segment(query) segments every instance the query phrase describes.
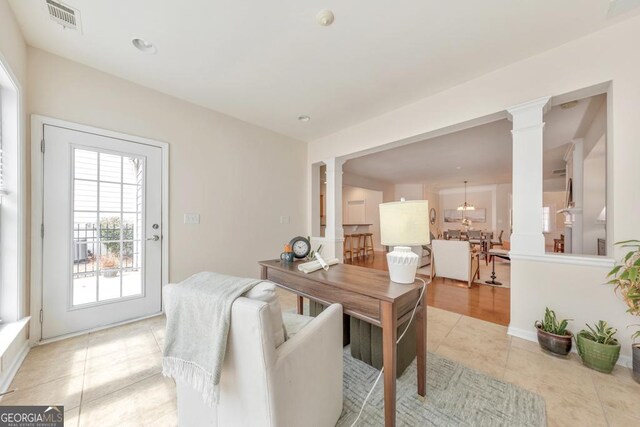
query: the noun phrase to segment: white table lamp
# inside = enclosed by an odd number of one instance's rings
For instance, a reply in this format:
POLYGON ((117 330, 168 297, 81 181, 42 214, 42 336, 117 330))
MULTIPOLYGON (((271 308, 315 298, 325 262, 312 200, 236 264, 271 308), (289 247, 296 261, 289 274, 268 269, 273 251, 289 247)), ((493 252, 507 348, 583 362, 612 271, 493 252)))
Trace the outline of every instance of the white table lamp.
POLYGON ((419 256, 412 251, 410 246, 422 246, 430 243, 428 200, 407 201, 403 199, 399 202, 384 203, 379 205, 380 215, 381 243, 386 246, 394 246, 394 250, 387 254, 387 258, 390 277, 393 282, 405 284, 410 284, 414 282, 419 260, 419 256))
POLYGON ((599 224, 606 224, 606 207, 605 205, 596 220, 596 223, 599 224))

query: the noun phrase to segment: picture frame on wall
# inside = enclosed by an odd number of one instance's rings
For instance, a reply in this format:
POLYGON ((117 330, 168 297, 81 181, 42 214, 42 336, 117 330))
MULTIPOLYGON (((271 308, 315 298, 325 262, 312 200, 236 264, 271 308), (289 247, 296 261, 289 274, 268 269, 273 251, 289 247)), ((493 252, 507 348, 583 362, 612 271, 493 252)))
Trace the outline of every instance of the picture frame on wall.
POLYGON ((473 223, 486 223, 486 208, 476 208, 475 210, 461 211, 454 209, 445 209, 443 218, 445 223, 462 223, 463 213, 465 218, 469 220, 473 223))

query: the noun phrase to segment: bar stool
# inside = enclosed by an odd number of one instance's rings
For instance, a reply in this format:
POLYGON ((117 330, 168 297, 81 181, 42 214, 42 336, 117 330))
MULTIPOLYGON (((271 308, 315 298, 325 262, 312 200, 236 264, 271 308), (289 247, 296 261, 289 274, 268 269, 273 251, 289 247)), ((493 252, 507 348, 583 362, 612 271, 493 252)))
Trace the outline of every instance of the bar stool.
POLYGON ((363 246, 364 256, 368 256, 370 251, 372 256, 375 256, 374 248, 373 243, 373 233, 364 233, 364 237, 363 246))
POLYGON ((353 236, 350 234, 346 234, 344 235, 343 248, 343 258, 346 259, 346 255, 349 254, 349 259, 353 261, 353 247, 351 237, 353 236))
POLYGON ((362 234, 360 233, 354 233, 352 234, 351 235, 351 241, 353 256, 357 258, 361 257, 362 245, 361 246, 362 239, 362 234))
POLYGON ((365 255, 365 242, 366 238, 365 233, 360 233, 358 239, 358 256, 360 257, 364 257, 365 255))

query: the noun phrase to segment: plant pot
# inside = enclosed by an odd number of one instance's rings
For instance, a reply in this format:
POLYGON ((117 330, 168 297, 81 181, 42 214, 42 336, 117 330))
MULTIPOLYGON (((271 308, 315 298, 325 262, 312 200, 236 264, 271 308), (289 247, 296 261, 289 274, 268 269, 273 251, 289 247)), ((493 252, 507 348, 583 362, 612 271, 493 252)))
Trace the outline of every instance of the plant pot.
POLYGON ((541 324, 536 323, 538 341, 541 348, 545 351, 556 356, 567 356, 571 350, 572 346, 573 335, 569 331, 567 335, 558 335, 547 332, 542 329, 541 324))
POLYGON ((621 348, 620 344, 614 345, 601 344, 584 337, 582 334, 577 334, 577 344, 578 352, 582 359, 584 365, 599 372, 607 373, 611 373, 619 357, 620 349, 621 348))
POLYGON ((117 277, 118 275, 119 270, 102 270, 101 272, 102 276, 106 278, 110 278, 117 277))
POLYGON ((640 383, 640 344, 633 344, 632 347, 633 373, 633 377, 636 382, 640 383))

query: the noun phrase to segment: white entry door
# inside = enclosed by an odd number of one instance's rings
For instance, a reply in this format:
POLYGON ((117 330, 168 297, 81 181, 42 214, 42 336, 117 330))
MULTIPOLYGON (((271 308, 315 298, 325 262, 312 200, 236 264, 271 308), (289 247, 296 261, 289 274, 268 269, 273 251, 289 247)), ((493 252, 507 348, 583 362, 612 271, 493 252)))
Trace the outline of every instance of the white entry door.
POLYGON ((43 291, 42 338, 46 339, 150 315, 161 311, 162 253, 162 149, 154 146, 48 125, 44 125, 45 143, 43 173, 43 291))

